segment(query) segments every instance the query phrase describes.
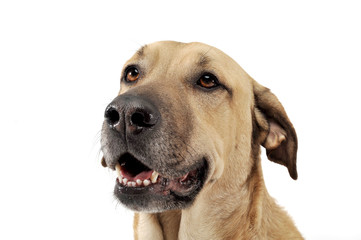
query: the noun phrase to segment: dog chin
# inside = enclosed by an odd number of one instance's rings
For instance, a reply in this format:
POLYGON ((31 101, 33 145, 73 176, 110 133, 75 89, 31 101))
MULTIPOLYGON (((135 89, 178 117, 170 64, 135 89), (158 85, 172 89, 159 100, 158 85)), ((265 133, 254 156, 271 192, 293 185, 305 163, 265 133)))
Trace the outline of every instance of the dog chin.
POLYGON ((161 174, 149 168, 130 156, 120 158, 116 167, 118 175, 114 190, 114 195, 120 202, 131 210, 145 212, 161 212, 176 209, 183 209, 189 207, 193 202, 196 197, 201 190, 205 182, 208 170, 208 164, 204 157, 189 171, 184 175, 180 177, 172 178, 165 177, 161 174))

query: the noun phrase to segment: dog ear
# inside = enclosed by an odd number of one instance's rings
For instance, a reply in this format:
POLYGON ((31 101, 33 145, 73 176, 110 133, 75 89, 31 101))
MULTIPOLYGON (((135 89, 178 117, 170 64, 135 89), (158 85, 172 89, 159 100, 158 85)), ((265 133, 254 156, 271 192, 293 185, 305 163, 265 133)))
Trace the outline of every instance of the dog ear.
POLYGON ((298 177, 296 165, 297 151, 297 136, 295 130, 286 113, 283 107, 275 95, 268 89, 254 81, 253 80, 254 95, 255 101, 254 118, 256 123, 254 127, 257 129, 257 137, 256 141, 264 147, 265 147, 268 159, 274 162, 278 163, 287 167, 290 175, 295 181, 298 177))

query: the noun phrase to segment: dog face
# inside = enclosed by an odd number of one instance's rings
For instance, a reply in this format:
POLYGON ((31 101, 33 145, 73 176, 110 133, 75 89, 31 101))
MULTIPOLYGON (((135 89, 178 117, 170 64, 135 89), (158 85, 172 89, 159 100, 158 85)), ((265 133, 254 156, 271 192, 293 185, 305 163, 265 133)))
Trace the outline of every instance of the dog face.
POLYGON ((173 209, 187 208, 203 189, 218 180, 229 180, 234 177, 239 181, 245 181, 252 169, 254 148, 263 143, 269 151, 269 158, 288 167, 290 172, 295 171, 290 164, 295 164, 294 152, 287 152, 291 141, 297 146, 297 140, 288 138, 295 132, 278 101, 274 100, 275 104, 272 108, 283 112, 279 118, 274 120, 274 109, 267 112, 269 97, 265 97, 269 92, 250 78, 237 63, 218 49, 199 43, 157 42, 142 48, 124 65, 121 81, 121 88, 119 94, 106 108, 101 141, 103 155, 103 164, 119 172, 114 193, 121 203, 136 211, 158 212, 173 209))

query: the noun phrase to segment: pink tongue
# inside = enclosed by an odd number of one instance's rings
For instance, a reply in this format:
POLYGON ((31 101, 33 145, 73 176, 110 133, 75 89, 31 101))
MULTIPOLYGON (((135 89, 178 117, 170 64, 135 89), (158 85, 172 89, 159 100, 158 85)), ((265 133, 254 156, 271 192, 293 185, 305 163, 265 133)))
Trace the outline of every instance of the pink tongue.
POLYGON ((153 170, 148 171, 144 171, 140 173, 135 176, 130 175, 128 172, 124 171, 125 170, 121 168, 121 173, 123 176, 124 177, 128 179, 128 181, 131 181, 139 179, 139 180, 143 181, 150 178, 152 174, 153 170))

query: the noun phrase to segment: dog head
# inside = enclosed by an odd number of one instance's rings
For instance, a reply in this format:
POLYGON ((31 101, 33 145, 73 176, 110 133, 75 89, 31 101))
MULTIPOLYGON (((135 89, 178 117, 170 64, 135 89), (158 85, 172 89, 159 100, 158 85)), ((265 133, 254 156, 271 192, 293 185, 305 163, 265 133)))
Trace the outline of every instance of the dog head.
POLYGON ((101 146, 104 156, 102 164, 118 172, 114 193, 121 203, 136 211, 158 212, 167 210, 185 208, 191 204, 202 189, 218 180, 235 177, 242 182, 248 177, 254 164, 254 149, 262 145, 266 148, 269 159, 286 166, 292 178, 297 179, 296 162, 297 138, 294 130, 282 106, 274 95, 267 89, 257 83, 232 59, 216 48, 200 43, 157 42, 142 48, 124 65, 119 95, 106 107, 104 123, 102 129, 101 146))

